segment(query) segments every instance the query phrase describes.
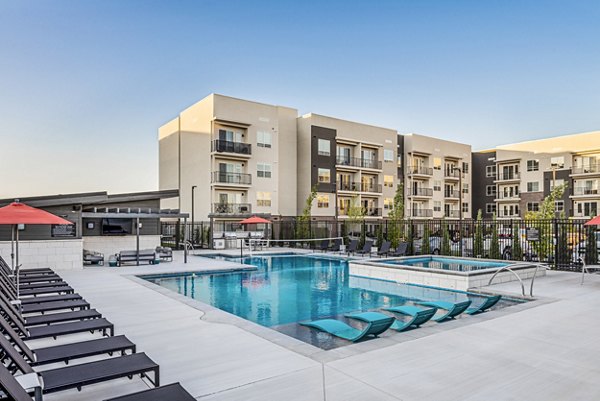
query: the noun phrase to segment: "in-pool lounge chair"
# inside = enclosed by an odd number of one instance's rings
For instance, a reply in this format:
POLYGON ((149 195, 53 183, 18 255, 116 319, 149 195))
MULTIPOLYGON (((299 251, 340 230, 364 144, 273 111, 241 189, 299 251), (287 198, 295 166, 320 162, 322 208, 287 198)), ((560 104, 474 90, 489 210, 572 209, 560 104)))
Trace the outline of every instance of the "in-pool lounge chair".
POLYGON ((423 309, 418 307, 406 305, 407 306, 402 306, 386 308, 384 310, 410 317, 408 318, 410 319, 403 321, 396 320, 390 328, 398 331, 403 331, 412 328, 416 328, 433 318, 437 311, 436 307, 423 309))
POLYGON ((371 254, 371 250, 373 243, 373 241, 366 241, 362 249, 358 251, 356 251, 357 254, 362 255, 368 256, 371 254))
POLYGON ((159 366, 144 353, 138 353, 64 367, 36 372, 31 366, 10 343, 4 336, 0 336, 0 350, 3 350, 1 360, 11 362, 6 365, 23 374, 36 373, 43 384, 42 392, 46 394, 75 388, 79 390, 84 386, 116 379, 126 377, 131 378, 139 373, 142 377, 147 377, 156 388, 160 385, 159 366), (155 380, 150 380, 149 373, 153 374, 155 380))
POLYGON ((195 401, 196 399, 192 396, 178 383, 171 384, 127 395, 109 399, 104 401, 178 401, 195 401))
POLYGON ((378 248, 377 255, 380 257, 386 255, 384 256, 388 256, 389 250, 390 252, 391 242, 389 241, 384 241, 379 249, 378 248))
POLYGON ((395 319, 384 314, 375 312, 365 312, 371 314, 360 319, 353 317, 353 315, 348 315, 347 317, 367 322, 367 324, 364 329, 360 330, 349 325, 341 321, 332 319, 325 319, 299 324, 301 325, 316 329, 344 339, 349 341, 356 342, 368 336, 372 336, 376 337, 387 330, 394 323, 395 319))
POLYGON ((494 295, 496 296, 491 296, 487 297, 483 303, 478 306, 466 309, 465 313, 466 313, 470 315, 476 314, 484 312, 492 307, 498 302, 500 301, 501 297, 500 295, 494 295))
POLYGON ((397 257, 402 256, 406 256, 408 248, 408 243, 406 242, 400 242, 397 247, 394 251, 390 252, 388 256, 397 257))
POLYGON ((358 245, 358 240, 354 239, 353 238, 350 243, 346 251, 347 251, 348 255, 355 253, 357 249, 358 245))
POLYGON ((436 308, 447 311, 441 315, 437 317, 432 318, 433 321, 439 322, 443 321, 447 319, 453 319, 468 309, 472 302, 473 301, 469 300, 456 303, 443 301, 425 302, 419 302, 420 305, 436 308))

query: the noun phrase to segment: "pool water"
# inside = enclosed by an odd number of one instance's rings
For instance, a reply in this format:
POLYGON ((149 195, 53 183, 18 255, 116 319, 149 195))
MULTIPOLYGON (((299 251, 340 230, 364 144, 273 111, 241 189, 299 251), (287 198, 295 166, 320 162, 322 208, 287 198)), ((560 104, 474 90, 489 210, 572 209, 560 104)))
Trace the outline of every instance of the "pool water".
POLYGON ((453 271, 466 272, 486 269, 503 267, 508 265, 508 263, 484 261, 471 259, 461 259, 437 257, 417 257, 419 258, 414 258, 390 260, 385 260, 381 263, 410 266, 453 271))
MULTIPOLYGON (((257 270, 211 274, 185 273, 167 275, 141 276, 146 280, 256 323, 279 331, 324 349, 334 348, 349 343, 298 325, 298 322, 327 318, 342 319, 345 313, 370 310, 413 303, 418 300, 425 301, 433 300, 458 301, 472 298, 474 306, 484 301, 482 296, 446 290, 349 276, 347 261, 307 256, 255 256, 237 259, 240 263, 257 266, 257 270)), ((500 308, 517 303, 509 300, 502 300, 495 308, 500 308)))

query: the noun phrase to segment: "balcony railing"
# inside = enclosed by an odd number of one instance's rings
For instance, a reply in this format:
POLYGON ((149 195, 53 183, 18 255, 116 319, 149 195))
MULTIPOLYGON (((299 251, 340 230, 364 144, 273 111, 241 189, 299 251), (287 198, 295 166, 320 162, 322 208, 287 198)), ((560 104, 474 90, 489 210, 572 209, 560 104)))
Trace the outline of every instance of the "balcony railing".
POLYGON ((352 157, 337 156, 336 160, 336 164, 342 166, 346 166, 362 168, 378 169, 382 169, 382 162, 377 160, 367 159, 362 158, 352 157))
POLYGON ((338 182, 337 186, 337 190, 342 191, 350 191, 359 192, 361 187, 360 183, 356 182, 338 182))
POLYGON ((365 212, 365 216, 374 217, 383 215, 382 214, 382 209, 380 208, 365 208, 364 211, 365 212))
POLYGON ((421 166, 410 166, 409 169, 410 174, 425 175, 429 176, 433 175, 433 168, 429 167, 421 166))
POLYGON ((458 190, 445 190, 444 194, 445 198, 459 199, 460 197, 460 191, 458 190))
POLYGON ((600 189, 596 188, 579 187, 575 186, 577 187, 574 187, 574 195, 578 196, 589 195, 596 195, 600 194, 600 189))
POLYGON ((361 191, 364 192, 377 193, 381 193, 382 191, 382 186, 381 184, 361 183, 361 191))
POLYGON ((596 173, 600 173, 600 164, 590 164, 592 165, 588 165, 579 167, 573 167, 572 170, 572 174, 583 174, 596 173))
POLYGON ((416 196, 422 196, 429 197, 433 195, 433 191, 432 188, 414 187, 413 186, 411 193, 411 195, 416 196))
POLYGON ((496 196, 494 197, 497 199, 517 199, 520 197, 519 193, 511 193, 497 192, 496 196))
POLYGON ((212 145, 212 151, 234 153, 246 155, 251 155, 251 145, 246 143, 229 141, 223 140, 213 140, 212 145))
POLYGON ((445 216, 451 218, 459 218, 460 216, 460 212, 457 208, 456 210, 445 210, 445 216))
POLYGON ((412 209, 412 217, 431 217, 433 216, 433 212, 432 209, 412 209))
POLYGON ((447 178, 460 178, 460 175, 461 173, 459 169, 445 169, 444 172, 444 176, 447 178))
POLYGON ((213 203, 213 213, 218 214, 242 214, 251 213, 251 204, 247 203, 213 203))
POLYGON ((241 185, 251 185, 252 180, 250 174, 225 172, 215 171, 214 173, 213 171, 212 182, 215 183, 240 184, 241 185))
POLYGON ((520 173, 499 173, 497 176, 497 180, 499 181, 514 180, 519 180, 520 178, 520 173))

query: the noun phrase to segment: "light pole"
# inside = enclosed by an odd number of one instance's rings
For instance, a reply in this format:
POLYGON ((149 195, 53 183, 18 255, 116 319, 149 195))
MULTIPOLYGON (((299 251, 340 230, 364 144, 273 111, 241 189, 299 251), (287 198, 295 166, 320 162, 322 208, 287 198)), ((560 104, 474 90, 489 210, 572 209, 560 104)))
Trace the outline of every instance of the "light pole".
POLYGON ((194 242, 194 221, 195 223, 194 216, 194 211, 195 205, 194 196, 194 192, 197 187, 196 185, 193 185, 191 189, 191 228, 192 226, 191 235, 191 240, 193 244, 194 242))
POLYGON ((462 232, 463 228, 463 207, 462 196, 463 192, 462 183, 462 169, 454 166, 454 170, 457 170, 459 173, 459 229, 459 238, 460 256, 464 255, 463 254, 462 232))

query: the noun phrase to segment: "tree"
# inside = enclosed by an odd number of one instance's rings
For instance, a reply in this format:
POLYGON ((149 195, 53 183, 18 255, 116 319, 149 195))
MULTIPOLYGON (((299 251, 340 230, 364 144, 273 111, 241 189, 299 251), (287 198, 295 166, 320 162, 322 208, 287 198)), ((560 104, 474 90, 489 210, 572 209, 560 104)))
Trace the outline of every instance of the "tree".
POLYGON ((384 241, 383 230, 382 224, 378 224, 376 230, 376 237, 377 241, 376 246, 380 249, 384 241))
POLYGON ((443 217, 441 223, 442 227, 442 237, 441 250, 440 250, 442 255, 451 255, 450 237, 448 225, 448 224, 443 217))
POLYGON ((492 237, 490 242, 489 257, 492 259, 501 259, 500 248, 498 229, 498 223, 496 218, 496 214, 494 212, 493 216, 492 237))
POLYGON ((512 255, 512 260, 522 260, 523 254, 521 243, 521 238, 518 224, 514 222, 512 230, 512 243, 511 247, 512 255))
POLYGON ((597 243, 596 234, 594 228, 590 226, 587 230, 586 242, 585 257, 585 264, 592 265, 597 263, 598 255, 597 243))
POLYGON ((348 222, 351 223, 351 227, 350 231, 354 233, 357 226, 360 231, 359 247, 363 247, 366 240, 366 236, 364 224, 365 215, 365 211, 358 201, 356 196, 354 197, 349 207, 348 212, 348 222))
POLYGON ((483 224, 482 219, 482 211, 483 210, 479 209, 477 215, 477 219, 475 228, 473 248, 473 256, 476 257, 483 256, 484 252, 483 224))
POLYGON ((425 222, 424 225, 424 231, 422 240, 421 253, 427 255, 427 254, 431 254, 430 237, 430 233, 429 222, 425 222))
POLYGON ((403 183, 398 183, 396 191, 393 201, 392 209, 389 213, 388 240, 391 241, 392 247, 396 248, 403 235, 403 231, 402 222, 404 218, 404 187, 403 183))
POLYGON ((557 258, 556 263, 560 266, 570 265, 571 256, 569 253, 567 239, 567 226, 562 224, 555 227, 559 230, 558 236, 557 251, 557 258))
POLYGON ((305 202, 305 206, 302 213, 296 220, 296 238, 301 239, 309 238, 310 234, 310 229, 309 225, 311 219, 312 205, 317 195, 317 187, 316 185, 311 188, 311 191, 307 198, 305 202))

